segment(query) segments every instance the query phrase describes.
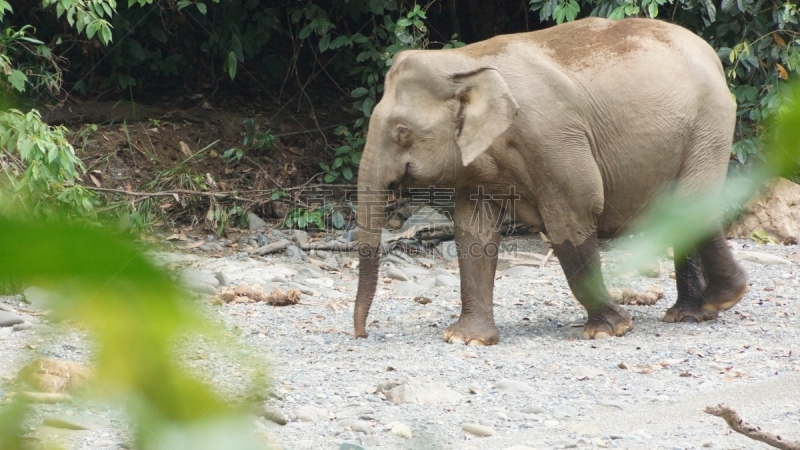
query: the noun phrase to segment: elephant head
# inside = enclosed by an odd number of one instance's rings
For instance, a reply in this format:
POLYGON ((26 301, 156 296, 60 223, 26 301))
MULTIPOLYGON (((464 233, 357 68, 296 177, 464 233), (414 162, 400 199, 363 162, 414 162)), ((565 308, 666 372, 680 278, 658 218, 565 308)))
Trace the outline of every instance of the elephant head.
POLYGON ((376 289, 380 256, 380 241, 388 192, 402 186, 429 186, 454 187, 462 170, 481 156, 511 125, 519 106, 500 73, 491 67, 479 66, 457 50, 404 51, 396 56, 392 67, 386 77, 384 94, 372 113, 358 178, 359 266, 359 281, 354 313, 355 337, 366 337, 366 320, 376 289))

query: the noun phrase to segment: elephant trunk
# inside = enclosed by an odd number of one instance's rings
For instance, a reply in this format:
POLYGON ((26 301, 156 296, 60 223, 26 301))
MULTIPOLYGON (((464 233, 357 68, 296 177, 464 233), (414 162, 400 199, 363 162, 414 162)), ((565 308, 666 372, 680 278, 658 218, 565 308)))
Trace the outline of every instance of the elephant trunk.
POLYGON ((368 335, 366 331, 366 320, 376 291, 380 261, 381 235, 385 217, 385 211, 388 198, 387 186, 385 180, 375 179, 380 177, 381 171, 376 169, 373 158, 367 158, 372 161, 362 161, 359 173, 357 209, 358 213, 359 235, 358 251, 359 255, 359 281, 354 310, 354 336, 365 339, 368 335))

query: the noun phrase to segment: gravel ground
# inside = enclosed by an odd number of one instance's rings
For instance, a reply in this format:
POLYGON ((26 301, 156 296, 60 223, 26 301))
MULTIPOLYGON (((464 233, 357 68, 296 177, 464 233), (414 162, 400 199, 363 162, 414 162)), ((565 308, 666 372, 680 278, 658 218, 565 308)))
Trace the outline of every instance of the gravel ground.
MULTIPOLYGON (((454 263, 438 259, 432 268, 395 263, 413 282, 382 279, 370 314, 369 339, 359 341, 350 336, 357 270, 347 267, 349 256, 319 253, 311 256, 341 266, 338 272, 325 271, 297 256, 247 257, 239 253, 213 257, 208 252, 154 254, 155 259, 168 266, 192 267, 209 274, 220 273, 229 285, 260 283, 266 290, 300 288, 305 292, 299 305, 276 307, 263 303, 236 303, 214 306, 203 296, 196 303, 222 324, 257 358, 271 362, 274 376, 273 397, 267 403, 272 412, 289 420, 284 427, 260 418, 253 430, 275 434, 285 449, 339 448, 345 441, 371 449, 414 448, 502 449, 507 448, 569 448, 684 449, 706 447, 728 449, 766 448, 761 444, 729 431, 723 420, 703 413, 702 408, 725 402, 756 425, 790 439, 800 440, 800 248, 731 241, 734 249, 767 253, 789 259, 790 265, 765 265, 743 260, 752 287, 741 303, 714 322, 699 324, 665 324, 660 319, 676 297, 671 261, 663 258, 659 278, 647 278, 637 274, 609 281, 609 286, 644 291, 655 284, 663 287, 667 297, 653 306, 625 306, 634 316, 635 329, 624 337, 591 342, 579 339, 586 313, 572 296, 556 259, 542 268, 516 269, 496 280, 494 312, 502 341, 491 348, 444 344, 441 333, 460 313, 459 289, 445 273, 458 270, 454 263), (383 383, 400 379, 427 404, 393 403, 386 398, 400 398, 383 383), (440 401, 425 393, 426 382, 432 386, 440 401), (427 305, 413 301, 419 294, 432 300, 427 305), (436 270, 442 282, 432 284, 436 270)), ((19 332, 0 327, 0 376, 5 384, 30 359, 43 356, 89 363, 91 349, 84 332, 61 326, 49 330, 39 327, 19 332)), ((37 407, 31 430, 48 414, 71 412, 106 419, 107 424, 92 431, 65 433, 71 448, 119 448, 128 441, 127 425, 118 408, 88 402, 37 407)), ((230 368, 225 359, 199 343, 184 361, 226 393, 238 394, 245 372, 230 368)), ((521 251, 545 253, 541 241, 531 235, 504 240, 521 251)), ((625 256, 613 251, 602 252, 605 264, 610 267, 625 256)), ((20 299, 6 296, 1 301, 18 309, 20 299)))

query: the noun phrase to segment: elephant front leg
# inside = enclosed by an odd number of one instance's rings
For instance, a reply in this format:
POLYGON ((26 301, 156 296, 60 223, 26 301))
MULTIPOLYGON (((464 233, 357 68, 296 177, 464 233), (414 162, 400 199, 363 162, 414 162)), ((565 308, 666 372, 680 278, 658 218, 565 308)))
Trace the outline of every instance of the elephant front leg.
POLYGON ((582 334, 583 339, 599 339, 614 336, 622 336, 633 328, 632 318, 628 312, 612 301, 604 283, 602 276, 597 240, 594 235, 590 235, 577 245, 568 239, 557 244, 553 243, 554 253, 559 260, 573 294, 586 309, 588 314, 588 319, 582 334))
POLYGON ((449 326, 444 333, 444 340, 449 343, 465 343, 469 345, 492 345, 498 342, 499 334, 494 322, 493 313, 493 285, 501 239, 500 228, 502 221, 501 207, 484 195, 473 195, 472 198, 457 198, 454 217, 455 231, 455 241, 457 249, 461 283, 461 296, 462 310, 458 321, 449 326))

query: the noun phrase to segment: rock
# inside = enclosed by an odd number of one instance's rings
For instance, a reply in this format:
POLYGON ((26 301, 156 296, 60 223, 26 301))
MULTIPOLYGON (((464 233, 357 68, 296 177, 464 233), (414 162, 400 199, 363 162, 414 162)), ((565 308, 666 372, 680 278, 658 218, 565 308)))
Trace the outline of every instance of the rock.
POLYGON ((340 445, 339 450, 368 450, 363 446, 351 441, 343 441, 340 445))
POLYGON ((536 390, 526 383, 521 381, 505 379, 503 379, 495 383, 495 389, 511 393, 532 392, 536 390))
POLYGON ((79 363, 71 361, 48 359, 38 359, 27 366, 20 371, 20 378, 40 392, 49 393, 57 393, 72 392, 84 388, 93 378, 91 370, 79 363))
POLYGON ((557 420, 546 420, 542 422, 542 426, 543 425, 548 428, 552 428, 556 427, 560 425, 560 422, 557 420))
POLYGON ((599 436, 603 434, 601 430, 597 425, 591 424, 586 424, 580 423, 574 425, 570 427, 568 431, 582 436, 587 436, 591 437, 595 436, 599 436))
POLYGON ((752 239, 762 237, 760 240, 770 239, 777 243, 790 244, 797 244, 800 240, 800 185, 783 178, 775 178, 767 181, 758 194, 744 205, 742 215, 729 227, 728 236, 734 238, 752 239))
POLYGON ((307 422, 316 422, 323 419, 327 419, 327 411, 317 407, 308 405, 306 406, 302 406, 295 409, 294 414, 298 421, 307 422))
POLYGON ((279 410, 269 405, 264 405, 260 415, 269 421, 275 423, 279 425, 285 425, 288 421, 287 417, 279 410))
POLYGON ((575 409, 567 406, 558 406, 554 409, 553 413, 553 417, 557 419, 561 419, 572 418, 576 417, 579 413, 575 409))
POLYGON ((269 226, 267 223, 255 214, 249 211, 247 215, 248 219, 248 226, 249 230, 254 230, 252 231, 265 229, 269 226))
POLYGON ((92 448, 96 448, 114 446, 115 442, 108 440, 100 440, 93 442, 91 445, 92 448))
POLYGON ((26 301, 37 309, 42 310, 52 309, 54 302, 60 301, 61 297, 57 294, 49 290, 34 286, 30 286, 23 291, 23 295, 26 301))
POLYGON ((0 327, 9 327, 21 324, 25 321, 24 317, 15 313, 6 311, 0 311, 0 327))
POLYGON ((178 281, 187 289, 195 292, 216 295, 216 289, 220 284, 218 279, 211 273, 191 268, 187 268, 179 272, 178 277, 178 281))
POLYGON ((222 272, 215 272, 214 277, 218 280, 219 284, 219 286, 226 286, 230 283, 226 275, 222 272))
POLYGON ((329 256, 323 260, 324 265, 328 268, 334 269, 338 269, 339 265, 339 264, 335 257, 331 256, 329 256))
POLYGON ((455 241, 444 241, 437 245, 436 249, 438 253, 443 258, 448 261, 456 261, 458 258, 457 247, 455 241))
POLYGON ((302 267, 297 271, 297 275, 301 277, 315 279, 322 278, 322 274, 316 270, 310 267, 302 267))
POLYGON ((781 257, 761 252, 749 251, 739 251, 735 253, 735 257, 741 260, 755 262, 764 265, 791 265, 790 261, 781 257))
POLYGON ((347 242, 358 241, 358 229, 354 229, 352 230, 346 230, 339 239, 343 242, 347 242))
POLYGON ((440 275, 435 277, 435 286, 457 286, 461 283, 459 279, 451 275, 440 275))
POLYGON ((316 291, 314 289, 304 285, 297 283, 293 282, 289 282, 287 285, 288 288, 298 290, 303 294, 309 295, 313 296, 316 291))
POLYGON ((509 447, 503 450, 536 450, 535 448, 526 446, 518 446, 514 445, 516 446, 509 447))
POLYGON ((431 271, 430 275, 434 276, 455 276, 450 271, 440 268, 438 268, 431 271))
POLYGON ((73 430, 96 430, 109 427, 110 423, 104 419, 97 417, 91 417, 72 415, 62 415, 54 415, 45 417, 43 421, 44 425, 52 427, 73 430))
POLYGON ((538 270, 530 266, 525 266, 519 265, 521 266, 515 266, 508 269, 502 272, 502 276, 507 276, 513 278, 518 278, 534 274, 538 270))
POLYGON ((402 270, 406 275, 415 277, 420 276, 426 276, 430 274, 429 270, 419 267, 408 265, 409 266, 404 266, 402 270))
POLYGON ((422 280, 417 283, 421 288, 425 289, 429 289, 434 287, 436 282, 436 278, 425 278, 427 279, 422 280))
POLYGON ((433 267, 434 263, 436 262, 432 259, 421 257, 416 259, 418 260, 417 261, 421 266, 429 268, 433 267))
MULTIPOLYGON (((22 322, 24 323, 19 323, 12 326, 13 331, 22 331, 27 330, 32 328, 34 324, 33 324, 29 322, 22 322)), ((0 319, 0 322, 2 322, 2 319, 0 319)), ((2 326, 1 323, 0 326, 2 326)))
POLYGON ((636 268, 639 274, 645 277, 654 278, 658 278, 661 273, 661 268, 659 263, 652 263, 648 264, 643 264, 636 268))
POLYGON ((369 422, 364 420, 352 419, 343 419, 338 421, 339 425, 345 428, 349 428, 355 431, 361 432, 367 434, 372 434, 373 429, 369 422))
POLYGON ((389 266, 385 272, 387 277, 395 280, 404 281, 409 281, 410 279, 408 275, 404 272, 398 268, 393 266, 389 266))
POLYGON ((581 366, 576 366, 572 371, 575 376, 576 380, 586 380, 594 378, 598 376, 605 375, 605 373, 601 370, 589 367, 581 366))
POLYGON ((383 393, 388 400, 395 404, 409 403, 423 405, 457 402, 462 398, 461 394, 454 391, 443 383, 437 381, 431 382, 423 382, 409 378, 399 378, 401 379, 388 380, 380 383, 377 388, 377 391, 383 393))
POLYGON ((528 414, 543 414, 546 412, 545 411, 542 407, 533 405, 523 407, 520 411, 520 412, 528 414))
POLYGON ((625 402, 616 400, 600 400, 596 403, 601 406, 617 408, 617 409, 624 410, 629 409, 630 405, 625 402))
POLYGON ((411 428, 407 425, 401 422, 396 422, 390 425, 390 432, 393 434, 405 439, 412 439, 413 435, 411 428))
POLYGON ((422 290, 423 287, 416 283, 412 281, 402 281, 404 282, 399 282, 394 285, 394 291, 399 294, 414 294, 422 290))
POLYGON ((250 240, 252 240, 255 244, 255 246, 260 247, 267 245, 269 242, 266 236, 265 236, 261 233, 257 233, 251 236, 250 235, 250 240))
POLYGON ((409 218, 405 221, 399 231, 400 232, 406 232, 414 226, 425 226, 431 224, 440 225, 442 230, 454 230, 453 222, 446 216, 438 211, 438 209, 430 206, 421 206, 416 208, 409 218))
POLYGON ((478 437, 486 437, 495 435, 496 433, 494 429, 490 427, 474 423, 466 423, 461 426, 463 431, 478 437))
POLYGON ((299 247, 295 245, 290 245, 284 250, 284 254, 288 257, 294 259, 306 259, 307 257, 306 253, 299 247))
POLYGON ((418 296, 414 298, 414 301, 417 303, 424 305, 432 303, 432 301, 430 298, 422 296, 418 296))
POLYGON ((286 233, 288 233, 291 241, 300 246, 307 244, 310 238, 307 232, 302 230, 290 230, 286 233))

